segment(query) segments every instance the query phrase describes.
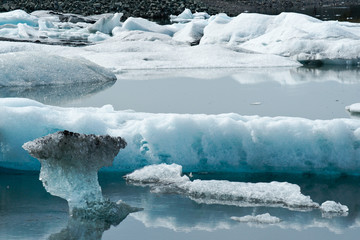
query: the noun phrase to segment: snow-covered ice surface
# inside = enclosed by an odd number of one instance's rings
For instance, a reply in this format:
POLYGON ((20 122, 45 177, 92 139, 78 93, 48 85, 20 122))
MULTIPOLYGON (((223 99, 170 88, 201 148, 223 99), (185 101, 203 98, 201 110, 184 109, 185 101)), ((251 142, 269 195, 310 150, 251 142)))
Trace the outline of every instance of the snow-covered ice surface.
POLYGON ((22 87, 73 84, 104 82, 116 81, 116 77, 112 72, 85 59, 77 58, 67 58, 56 55, 52 55, 48 53, 32 52, 21 52, 0 54, 0 87, 22 87))
POLYGON ((17 98, 1 98, 0 103, 0 137, 1 145, 0 166, 17 169, 39 169, 39 165, 35 159, 29 157, 21 147, 23 143, 53 132, 66 129, 71 131, 84 133, 105 134, 124 137, 128 144, 127 148, 116 156, 112 170, 123 171, 131 171, 146 165, 161 163, 176 163, 182 165, 186 171, 211 171, 292 172, 339 173, 358 174, 360 166, 359 160, 360 148, 360 121, 353 119, 311 120, 302 118, 245 116, 234 114, 207 115, 203 114, 161 114, 141 113, 130 111, 114 111, 111 105, 107 105, 101 108, 67 108, 48 106, 32 100, 17 98))
MULTIPOLYGON (((355 179, 339 178, 336 185, 329 185, 330 180, 308 179, 301 177, 306 182, 300 183, 302 191, 310 193, 320 202, 330 199, 334 199, 338 202, 345 203, 349 206, 349 216, 324 218, 319 210, 309 211, 292 211, 284 208, 250 207, 241 208, 223 205, 215 205, 197 204, 185 196, 174 194, 152 194, 149 189, 128 184, 122 179, 121 174, 100 174, 99 178, 104 196, 116 201, 120 198, 132 206, 143 207, 144 211, 131 214, 119 225, 110 229, 103 234, 103 239, 111 239, 118 238, 121 234, 130 236, 134 239, 143 239, 144 235, 148 236, 161 235, 159 239, 167 239, 171 237, 179 239, 203 237, 230 238, 242 235, 254 236, 260 239, 266 239, 270 236, 275 236, 279 239, 286 239, 290 236, 301 238, 315 234, 318 239, 327 236, 327 239, 356 239, 359 227, 358 208, 358 184, 355 179), (281 218, 281 222, 274 224, 243 224, 231 219, 232 216, 260 215, 266 213, 281 218), (317 185, 321 182, 325 185, 317 185)), ((36 174, 24 174, 18 175, 0 174, 0 190, 5 193, 0 210, 1 215, 0 222, 3 227, 0 233, 0 238, 9 239, 45 239, 52 235, 58 236, 67 232, 97 234, 102 229, 102 225, 93 221, 87 223, 68 220, 66 202, 47 194, 40 183, 36 174)), ((206 177, 214 177, 212 174, 206 177)), ((317 239, 312 237, 308 239, 317 239)))
MULTIPOLYGON (((242 67, 300 66, 297 61, 305 63, 311 61, 317 61, 326 64, 357 65, 359 57, 359 42, 360 28, 358 23, 353 23, 330 21, 321 21, 305 15, 293 13, 285 13, 275 16, 257 14, 243 13, 236 17, 228 17, 225 13, 210 16, 205 13, 191 13, 188 9, 178 16, 172 16, 173 24, 162 25, 140 18, 129 18, 121 23, 121 13, 99 15, 92 18, 96 23, 82 22, 62 22, 59 15, 52 15, 48 12, 36 12, 28 14, 20 10, 0 14, 0 37, 13 40, 63 44, 79 42, 85 44, 96 44, 79 49, 59 47, 37 46, 42 51, 49 51, 64 56, 77 54, 103 66, 112 68, 115 72, 124 69, 181 68, 242 67), (190 45, 201 43, 197 46, 190 46, 190 45)), ((5 46, 1 46, 0 52, 14 52, 19 45, 8 43, 12 46, 10 50, 5 46)), ((32 44, 25 44, 22 48, 32 49, 32 44)))

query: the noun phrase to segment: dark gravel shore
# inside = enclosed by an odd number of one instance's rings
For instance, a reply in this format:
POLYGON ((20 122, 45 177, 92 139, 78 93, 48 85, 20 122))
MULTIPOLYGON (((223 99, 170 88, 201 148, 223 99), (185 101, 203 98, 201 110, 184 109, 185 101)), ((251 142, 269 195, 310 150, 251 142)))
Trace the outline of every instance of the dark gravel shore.
POLYGON ((52 10, 57 12, 81 14, 82 15, 90 15, 111 12, 123 12, 126 17, 130 16, 141 17, 149 19, 168 19, 169 14, 180 14, 186 7, 194 11, 205 11, 212 15, 220 12, 224 12, 231 16, 237 15, 245 11, 269 14, 277 14, 284 11, 288 11, 304 13, 323 19, 354 20, 360 19, 360 0, 70 0, 0 0, 0 12, 8 11, 16 9, 22 9, 28 12, 36 10, 52 10))

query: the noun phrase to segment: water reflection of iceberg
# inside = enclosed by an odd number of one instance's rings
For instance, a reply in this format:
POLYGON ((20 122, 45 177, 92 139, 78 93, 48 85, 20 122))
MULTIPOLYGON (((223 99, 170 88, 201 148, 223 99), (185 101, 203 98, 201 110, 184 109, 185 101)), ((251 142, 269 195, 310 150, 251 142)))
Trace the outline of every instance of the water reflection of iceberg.
POLYGON ((71 88, 69 85, 51 85, 31 87, 0 87, 0 97, 22 97, 32 99, 41 102, 45 104, 55 105, 59 105, 79 99, 88 96, 95 94, 109 88, 115 84, 115 80, 111 82, 106 82, 84 83, 79 83, 71 84, 71 88))
POLYGON ((268 82, 276 82, 282 85, 295 85, 308 83, 315 82, 334 82, 342 84, 360 84, 360 67, 354 67, 324 66, 326 67, 314 68, 308 68, 304 67, 296 68, 279 68, 274 71, 274 69, 251 70, 251 69, 241 72, 233 74, 232 76, 235 80, 241 84, 258 84, 268 82))
POLYGON ((356 179, 343 179, 339 178, 334 180, 301 176, 294 176, 294 181, 302 181, 300 184, 305 194, 311 193, 311 197, 319 201, 323 201, 323 199, 332 198, 350 205, 350 211, 348 216, 327 217, 318 209, 311 211, 292 211, 288 209, 268 207, 233 207, 219 204, 213 205, 199 204, 183 196, 176 197, 174 194, 158 194, 150 193, 141 195, 141 201, 145 210, 131 215, 136 219, 144 224, 147 228, 166 228, 178 232, 190 232, 198 230, 211 232, 222 229, 231 229, 240 224, 245 224, 251 227, 265 228, 274 226, 283 229, 302 231, 312 228, 321 228, 337 234, 341 234, 351 229, 360 227, 359 221, 358 200, 358 184, 353 182, 356 179), (273 224, 249 223, 239 223, 230 218, 234 216, 239 217, 249 215, 255 215, 267 213, 282 220, 278 223, 273 224), (334 181, 334 184, 329 183, 334 181))
POLYGON ((70 217, 68 221, 67 226, 57 233, 52 234, 47 238, 50 240, 67 240, 71 239, 82 240, 101 240, 103 233, 107 230, 112 226, 116 226, 122 222, 128 215, 128 212, 124 212, 123 216, 119 216, 119 221, 115 223, 111 223, 103 220, 86 219, 70 217))

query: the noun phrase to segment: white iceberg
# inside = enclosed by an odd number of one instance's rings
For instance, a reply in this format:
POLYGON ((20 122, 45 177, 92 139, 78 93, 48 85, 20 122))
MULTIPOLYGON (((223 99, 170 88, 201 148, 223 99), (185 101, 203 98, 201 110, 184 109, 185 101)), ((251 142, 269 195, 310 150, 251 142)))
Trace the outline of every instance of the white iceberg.
POLYGON ((28 86, 51 85, 76 84, 83 83, 107 82, 116 80, 116 76, 110 71, 85 59, 79 58, 67 58, 56 55, 52 55, 47 53, 31 52, 18 52, 12 53, 0 54, 0 87, 28 86))
POLYGON ((116 157, 112 169, 120 171, 131 171, 146 165, 165 163, 176 163, 181 165, 188 171, 228 171, 283 172, 311 172, 324 174, 333 173, 340 173, 357 174, 360 169, 360 121, 353 119, 311 120, 302 118, 245 116, 234 114, 207 115, 203 114, 162 114, 140 113, 129 111, 114 111, 112 106, 108 105, 101 108, 66 108, 44 105, 31 100, 18 98, 1 98, 0 103, 0 166, 18 169, 39 169, 37 161, 29 157, 21 148, 23 143, 54 131, 66 129, 77 132, 100 134, 108 134, 114 136, 121 136, 127 139, 128 147, 116 157))
POLYGON ((360 113, 360 103, 355 103, 353 104, 352 104, 348 106, 347 105, 345 109, 351 113, 360 113))
POLYGON ((142 18, 137 18, 129 17, 123 24, 122 30, 133 31, 141 31, 159 33, 171 36, 178 30, 175 26, 161 25, 158 24, 142 18))
POLYGON ((31 15, 22 10, 15 10, 13 11, 0 13, 0 26, 3 25, 9 25, 26 24, 26 25, 35 27, 38 26, 38 18, 31 15))

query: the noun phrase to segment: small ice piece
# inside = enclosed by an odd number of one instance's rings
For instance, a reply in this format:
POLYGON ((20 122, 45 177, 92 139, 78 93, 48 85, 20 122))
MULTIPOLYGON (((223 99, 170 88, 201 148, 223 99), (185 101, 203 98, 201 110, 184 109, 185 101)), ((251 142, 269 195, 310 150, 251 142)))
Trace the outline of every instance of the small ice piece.
POLYGON ((360 103, 355 103, 353 104, 352 104, 348 106, 345 107, 345 109, 351 113, 356 113, 360 114, 360 103))
POLYGON ((80 134, 64 130, 31 141, 24 144, 22 147, 41 162, 40 178, 46 190, 51 194, 67 200, 69 205, 69 209, 71 214, 83 215, 84 212, 96 216, 98 209, 107 209, 109 214, 116 212, 117 207, 115 203, 108 202, 104 200, 98 180, 97 172, 102 167, 112 165, 113 160, 120 150, 128 144, 120 137, 103 136, 80 134))
POLYGON ((281 221, 280 218, 273 216, 272 216, 268 213, 264 213, 266 214, 254 215, 249 215, 241 217, 234 217, 236 216, 231 217, 231 219, 236 221, 250 223, 269 224, 275 224, 280 222, 281 221))
POLYGON ((253 102, 249 105, 261 105, 263 103, 261 102, 253 102))
POLYGON ((333 213, 347 213, 349 210, 347 206, 339 203, 337 203, 333 201, 325 201, 325 202, 321 204, 320 208, 322 212, 333 213))
POLYGON ((190 44, 194 45, 199 43, 203 35, 203 31, 206 25, 207 25, 207 21, 205 20, 198 20, 187 23, 181 30, 177 31, 174 35, 173 40, 180 42, 190 43, 190 44))

